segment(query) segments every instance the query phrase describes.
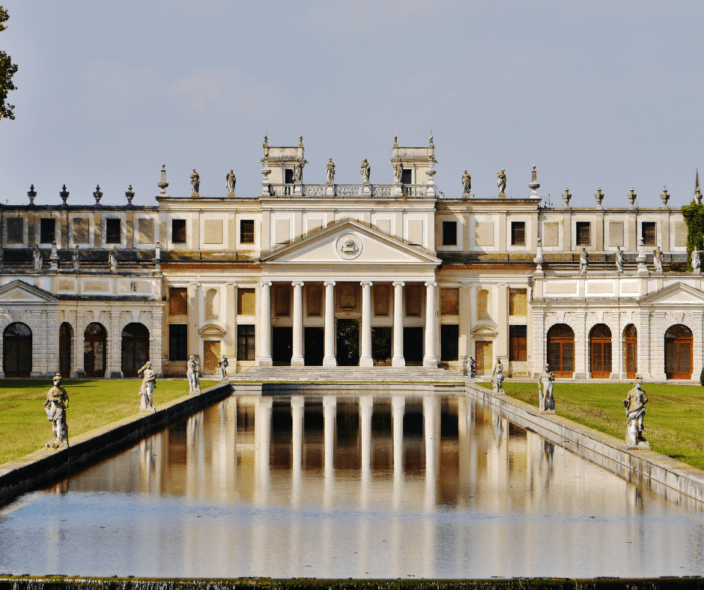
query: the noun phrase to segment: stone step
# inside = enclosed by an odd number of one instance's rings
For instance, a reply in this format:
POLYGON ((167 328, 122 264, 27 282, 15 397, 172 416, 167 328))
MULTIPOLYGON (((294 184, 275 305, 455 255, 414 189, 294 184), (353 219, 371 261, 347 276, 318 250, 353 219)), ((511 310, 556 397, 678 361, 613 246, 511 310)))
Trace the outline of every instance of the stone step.
POLYGON ((358 382, 362 381, 371 382, 388 382, 392 381, 401 382, 455 382, 464 380, 463 376, 458 373, 440 369, 416 367, 401 368, 379 367, 374 368, 352 367, 332 367, 328 368, 312 367, 260 367, 230 376, 230 381, 311 381, 358 382))

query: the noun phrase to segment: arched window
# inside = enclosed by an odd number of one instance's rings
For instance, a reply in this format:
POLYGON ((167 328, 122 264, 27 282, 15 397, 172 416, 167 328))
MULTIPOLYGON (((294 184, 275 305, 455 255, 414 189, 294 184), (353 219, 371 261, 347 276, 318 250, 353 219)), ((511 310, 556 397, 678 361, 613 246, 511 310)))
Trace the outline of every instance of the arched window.
POLYGON ((4 355, 3 369, 6 377, 30 377, 32 369, 32 331, 27 325, 17 322, 8 325, 5 329, 3 337, 4 355))
POLYGON ((478 292, 477 297, 477 303, 478 319, 489 320, 491 319, 491 308, 489 294, 488 290, 483 289, 478 292))
POLYGON ((665 371, 668 379, 692 379, 692 366, 693 336, 691 330, 687 327, 681 324, 672 326, 668 329, 665 335, 665 371))
POLYGON ((137 371, 149 360, 149 331, 142 323, 130 323, 122 330, 122 349, 121 353, 122 359, 121 368, 125 377, 138 377, 137 371))
POLYGON ((590 330, 590 352, 591 378, 609 378, 612 371, 612 348, 611 331, 607 325, 603 324, 597 324, 590 330))
POLYGON ((86 328, 84 336, 84 369, 87 377, 105 377, 106 365, 106 348, 107 332, 103 325, 99 323, 91 323, 86 328))
POLYGON ((71 371, 71 356, 73 331, 71 325, 67 322, 63 322, 60 327, 59 336, 59 371, 62 377, 69 378, 71 371))
POLYGON ((206 319, 218 319, 219 303, 219 295, 218 290, 214 289, 210 289, 206 292, 205 301, 205 315, 206 319))
POLYGON ((637 372, 637 328, 632 324, 628 324, 624 329, 623 333, 624 341, 624 365, 627 379, 635 379, 637 372))
POLYGON ((574 371, 574 332, 567 324, 556 324, 549 329, 547 336, 547 352, 549 368, 557 377, 573 377, 574 371))

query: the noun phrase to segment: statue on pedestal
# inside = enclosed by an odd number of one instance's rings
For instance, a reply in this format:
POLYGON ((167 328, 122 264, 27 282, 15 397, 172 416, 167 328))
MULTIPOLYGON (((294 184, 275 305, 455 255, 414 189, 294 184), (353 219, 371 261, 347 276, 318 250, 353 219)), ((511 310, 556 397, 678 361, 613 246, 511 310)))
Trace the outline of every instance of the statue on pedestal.
POLYGON ((618 274, 623 273, 624 269, 623 252, 619 246, 617 246, 617 250, 615 256, 615 261, 618 274))
POLYGON ((468 363, 467 367, 468 371, 468 376, 473 380, 476 376, 476 362, 471 355, 468 359, 468 363))
POLYGON ((199 195, 200 181, 200 177, 195 168, 190 176, 190 181, 192 189, 192 197, 198 197, 199 195))
POLYGON ((156 409, 153 403, 153 392, 156 387, 156 374, 151 367, 151 362, 147 361, 145 365, 138 370, 138 375, 143 376, 142 384, 138 395, 141 397, 140 407, 140 411, 145 411, 150 409, 156 413, 156 409))
POLYGON ((394 174, 394 183, 398 184, 402 182, 403 174, 403 167, 401 163, 397 162, 393 164, 394 174))
POLYGON ((228 380, 227 371, 227 367, 230 365, 225 355, 223 354, 218 362, 218 368, 220 373, 221 379, 223 382, 228 380))
POLYGON ((696 274, 700 274, 700 252, 696 246, 695 247, 691 256, 691 262, 693 270, 696 274))
POLYGON ((234 197, 235 195, 236 177, 232 168, 228 174, 227 173, 226 180, 226 185, 228 197, 234 197))
POLYGON ((545 365, 544 372, 540 375, 538 380, 539 396, 539 408, 542 414, 543 412, 555 413, 555 406, 553 392, 553 385, 555 377, 553 373, 549 369, 549 365, 545 365))
POLYGON ((663 262, 664 256, 659 246, 653 252, 653 261, 656 272, 663 273, 663 262))
POLYGON ((370 172, 371 168, 365 157, 361 165, 360 172, 364 183, 370 183, 370 172))
POLYGON ((650 448, 649 442, 643 437, 644 425, 644 418, 646 411, 645 406, 648 401, 645 391, 641 389, 642 379, 636 379, 634 386, 628 393, 627 397, 623 402, 626 412, 627 420, 627 424, 625 440, 627 448, 641 447, 650 448))
POLYGON ((503 168, 497 175, 497 185, 499 189, 499 195, 505 195, 505 191, 507 182, 505 171, 503 168))
POLYGON ((583 246, 580 256, 580 266, 579 273, 584 276, 587 272, 588 262, 588 254, 583 246))
POLYGON ((38 272, 42 270, 43 258, 40 250, 38 245, 35 245, 33 252, 33 265, 34 271, 38 272))
POLYGON ((46 443, 45 447, 57 449, 65 443, 67 447, 69 446, 66 414, 69 404, 69 399, 66 390, 61 385, 62 376, 58 372, 53 379, 53 387, 47 392, 44 406, 48 419, 52 425, 53 439, 46 443))
POLYGON ((335 175, 335 165, 332 158, 328 158, 330 159, 326 165, 326 180, 328 184, 333 184, 335 175))
POLYGON ((187 363, 187 377, 189 384, 189 393, 200 393, 199 368, 199 363, 192 354, 187 363))
POLYGON ((117 272, 118 268, 117 250, 115 245, 109 253, 108 260, 110 267, 111 272, 117 272))
POLYGON ((493 392, 496 393, 505 394, 505 392, 502 385, 505 378, 503 371, 503 367, 500 358, 495 365, 493 371, 492 376, 493 392))
POLYGON ((77 243, 72 254, 73 268, 74 271, 77 272, 79 271, 80 263, 80 251, 79 246, 77 243))
POLYGON ((471 195, 471 175, 465 170, 462 177, 462 184, 463 188, 462 191, 463 195, 471 195))

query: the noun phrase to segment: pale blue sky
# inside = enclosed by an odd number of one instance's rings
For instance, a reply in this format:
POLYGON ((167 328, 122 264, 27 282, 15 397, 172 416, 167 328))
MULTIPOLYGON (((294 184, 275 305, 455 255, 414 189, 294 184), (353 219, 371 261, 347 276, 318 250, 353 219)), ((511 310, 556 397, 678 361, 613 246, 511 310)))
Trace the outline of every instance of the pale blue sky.
POLYGON ((23 204, 31 182, 39 193, 37 204, 58 204, 61 185, 67 183, 71 204, 92 203, 95 184, 100 183, 106 203, 125 204, 124 192, 131 183, 136 193, 135 204, 154 204, 161 163, 167 164, 170 195, 185 196, 190 192, 188 176, 195 166, 201 175, 201 195, 225 196, 225 173, 236 170, 238 196, 255 196, 261 192, 260 164, 262 138, 267 128, 271 145, 294 145, 302 133, 309 163, 304 172, 305 182, 324 182, 327 158, 334 157, 339 182, 360 182, 359 163, 367 157, 372 167, 372 182, 391 182, 390 149, 396 134, 401 145, 426 145, 432 128, 439 162, 436 182, 448 197, 460 195, 462 170, 470 170, 475 196, 496 196, 496 172, 505 167, 510 196, 528 195, 531 166, 537 164, 541 193, 561 205, 560 195, 568 185, 575 205, 593 206, 597 185, 603 188, 606 206, 626 206, 628 189, 634 185, 641 206, 659 206, 662 187, 667 184, 675 206, 691 201, 696 166, 704 169, 704 3, 699 0, 658 2, 646 0, 524 1, 398 0, 237 2, 225 0, 3 0, 11 16, 0 43, 20 66, 10 103, 16 104, 16 121, 0 120, 0 197, 23 204))

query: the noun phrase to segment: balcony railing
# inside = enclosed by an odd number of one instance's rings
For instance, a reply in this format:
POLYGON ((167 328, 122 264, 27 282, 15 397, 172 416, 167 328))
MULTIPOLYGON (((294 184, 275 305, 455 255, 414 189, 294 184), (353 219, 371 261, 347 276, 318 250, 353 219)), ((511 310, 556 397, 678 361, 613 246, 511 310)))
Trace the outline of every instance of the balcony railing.
MULTIPOLYGON (((331 185, 323 184, 269 184, 269 194, 273 196, 293 196, 318 197, 330 196, 339 197, 361 197, 365 196, 380 197, 393 197, 396 193, 396 185, 392 184, 335 184, 331 185)), ((401 186, 402 194, 407 197, 425 197, 428 193, 428 187, 424 185, 412 185, 406 184, 401 186)))

